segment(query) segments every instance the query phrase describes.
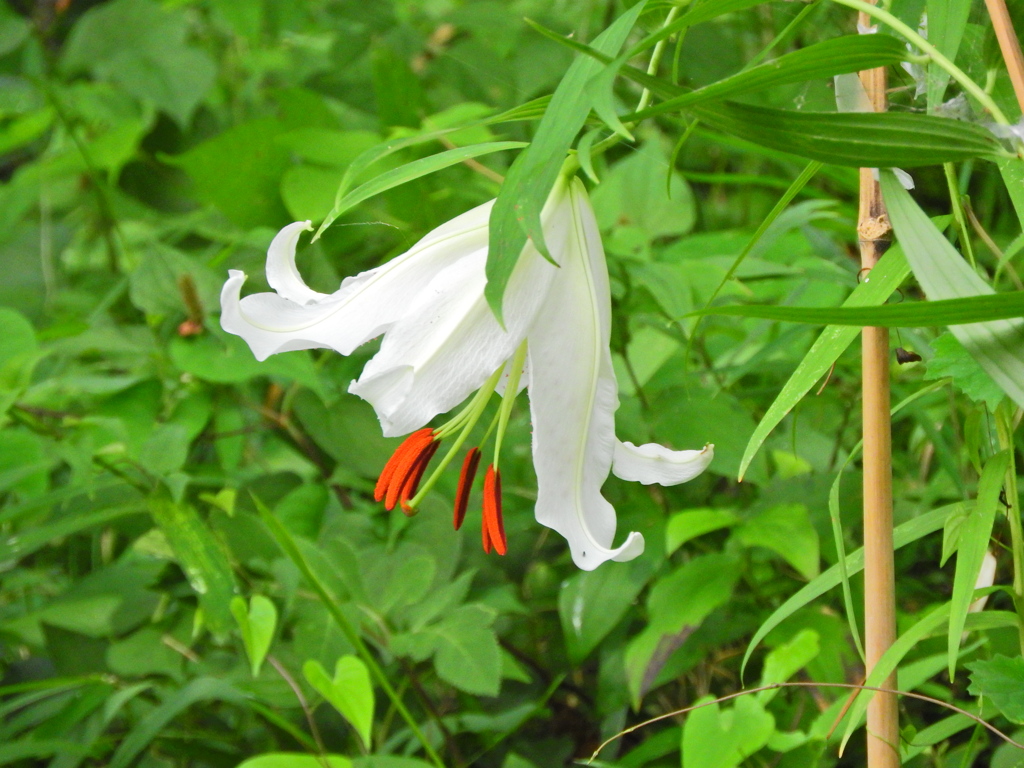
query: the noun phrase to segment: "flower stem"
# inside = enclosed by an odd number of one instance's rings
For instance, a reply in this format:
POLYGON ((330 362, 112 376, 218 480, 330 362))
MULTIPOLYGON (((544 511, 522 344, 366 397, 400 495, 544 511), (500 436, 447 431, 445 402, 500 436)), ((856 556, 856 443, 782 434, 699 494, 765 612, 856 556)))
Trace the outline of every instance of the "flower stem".
POLYGON ((938 66, 944 70, 981 104, 999 124, 1010 125, 1009 121, 990 95, 936 48, 918 33, 888 11, 861 0, 832 0, 832 2, 857 10, 886 24, 927 54, 938 66))
POLYGON ((504 363, 492 375, 476 394, 465 409, 450 422, 439 429, 435 434, 439 437, 444 437, 461 428, 460 432, 452 446, 426 481, 422 483, 417 493, 406 505, 413 510, 420 504, 425 496, 433 487, 443 472, 451 462, 472 431, 486 407, 505 368, 504 363))
POLYGON ((500 449, 510 416, 512 408, 518 392, 519 383, 526 358, 527 344, 525 338, 516 351, 510 364, 509 374, 505 388, 504 395, 499 413, 493 463, 495 470, 499 468, 500 449))

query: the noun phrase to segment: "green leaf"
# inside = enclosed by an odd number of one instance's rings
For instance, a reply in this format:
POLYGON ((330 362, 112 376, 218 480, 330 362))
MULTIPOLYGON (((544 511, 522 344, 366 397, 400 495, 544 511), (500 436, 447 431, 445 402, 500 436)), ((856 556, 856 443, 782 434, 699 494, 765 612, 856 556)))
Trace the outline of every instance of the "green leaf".
POLYGON ((769 1, 767 0, 716 0, 697 4, 685 14, 642 40, 629 51, 630 59, 658 42, 692 26, 709 21, 722 15, 744 10, 769 1))
MULTIPOLYGON (((885 652, 878 660, 863 684, 867 687, 879 687, 884 686, 889 677, 908 653, 916 647, 920 641, 929 636, 946 620, 949 614, 950 604, 946 603, 929 613, 904 632, 885 652)), ((854 730, 858 727, 870 701, 875 691, 863 690, 857 694, 847 716, 847 724, 839 750, 841 755, 854 730)))
POLYGON ((501 654, 497 638, 491 626, 494 616, 487 608, 477 605, 464 605, 454 611, 439 623, 426 627, 423 632, 432 634, 436 650, 434 662, 437 673, 445 681, 470 694, 485 696, 496 696, 499 690, 501 675, 501 654))
MULTIPOLYGON (((528 238, 542 254, 548 256, 540 219, 541 210, 557 178, 573 139, 584 124, 590 109, 590 102, 585 90, 586 83, 600 70, 600 64, 590 58, 578 58, 570 67, 556 89, 535 134, 533 142, 516 159, 510 168, 491 213, 489 227, 489 247, 486 269, 487 281, 485 296, 496 317, 502 319, 502 304, 505 288, 528 238)), ((646 0, 640 0, 594 40, 593 47, 604 54, 617 53, 644 7, 646 0)))
POLYGON ((949 679, 954 679, 955 667, 968 610, 974 598, 975 587, 989 543, 999 502, 999 498, 1010 457, 1006 450, 993 455, 985 464, 978 486, 977 498, 974 507, 962 525, 959 538, 950 613, 948 640, 949 679))
POLYGON ((651 687, 665 663, 674 651, 679 648, 713 610, 729 600, 738 575, 735 559, 725 555, 716 554, 697 557, 655 582, 647 598, 648 626, 627 645, 625 663, 628 682, 633 703, 637 704, 651 687))
POLYGON ((595 189, 592 198, 596 218, 602 230, 623 227, 635 228, 647 242, 661 237, 682 235, 690 231, 696 220, 696 206, 691 188, 676 171, 670 171, 670 193, 666 194, 665 177, 668 158, 658 141, 648 141, 613 166, 602 184, 595 189))
MULTIPOLYGON (((935 300, 995 294, 993 290, 963 259, 924 213, 891 172, 884 171, 880 178, 881 188, 893 227, 916 277, 929 299, 935 300)), ((951 331, 995 382, 1019 405, 1024 406, 1024 320, 1017 319, 950 327, 951 331)))
POLYGON ((670 517, 666 527, 666 554, 671 554, 686 542, 710 532, 735 525, 740 521, 733 510, 712 508, 700 508, 675 513, 670 517))
POLYGON ((275 226, 285 222, 288 217, 280 197, 280 181, 290 161, 288 149, 277 139, 287 128, 281 123, 269 118, 261 118, 233 126, 180 155, 160 157, 163 161, 183 169, 192 180, 196 196, 203 202, 213 205, 240 227, 275 226))
POLYGON ((1024 228, 1024 159, 1017 157, 1002 158, 997 161, 998 166, 1022 228, 1024 228))
MULTIPOLYGON (((774 732, 776 724, 774 718, 755 697, 748 696, 736 699, 732 709, 721 710, 718 703, 712 703, 690 712, 682 729, 682 758, 684 766, 698 766, 702 768, 734 768, 766 745, 774 732)), ((697 701, 697 705, 714 700, 708 697, 697 701)))
POLYGON ((997 655, 988 660, 979 660, 966 665, 971 672, 971 683, 968 689, 971 694, 984 697, 995 705, 1005 717, 1015 723, 1024 723, 1024 658, 1019 656, 1011 657, 997 655))
POLYGON ((908 327, 961 325, 1024 317, 1024 290, 1005 293, 921 302, 905 302, 897 304, 863 308, 855 307, 825 308, 755 305, 715 307, 690 313, 690 315, 727 315, 812 324, 824 324, 853 326, 908 327))
POLYGON ((692 110, 705 123, 725 132, 763 146, 825 163, 855 167, 911 167, 959 161, 977 157, 997 157, 1003 150, 991 132, 981 126, 951 119, 908 113, 847 113, 799 112, 728 102, 719 104, 697 106, 692 110))
POLYGON ((224 636, 230 629, 231 624, 230 603, 236 592, 236 586, 230 562, 224 548, 191 506, 174 502, 162 496, 154 496, 149 499, 149 509, 155 521, 166 536, 178 562, 197 595, 207 623, 216 636, 224 636))
POLYGON ((237 596, 231 599, 230 609, 241 631, 244 645, 250 661, 250 666, 253 677, 257 677, 272 642, 278 619, 277 609, 272 601, 260 595, 253 595, 247 611, 243 598, 237 596))
POLYGON ((139 100, 151 102, 169 114, 183 127, 187 127, 193 113, 214 83, 216 72, 214 63, 205 52, 186 43, 189 25, 183 8, 164 6, 151 0, 116 0, 91 8, 73 26, 62 53, 61 66, 68 73, 87 70, 98 80, 114 83, 139 100))
MULTIPOLYGON (((927 38, 949 61, 955 61, 960 44, 964 34, 972 5, 971 0, 926 0, 927 38)), ((927 111, 931 114, 941 104, 950 75, 932 60, 928 65, 926 88, 927 111)))
POLYGON ((760 546, 770 549, 791 564, 801 575, 810 580, 819 574, 819 543, 817 531, 811 524, 807 508, 801 504, 783 504, 770 507, 752 519, 745 522, 735 530, 734 536, 747 547, 760 546))
POLYGON ((984 403, 993 411, 1004 396, 1003 391, 979 365, 952 333, 945 332, 931 343, 934 355, 926 364, 925 379, 935 380, 948 377, 952 378, 954 385, 975 402, 984 403))
POLYGON ((470 159, 492 153, 526 146, 524 142, 505 141, 501 142, 491 142, 464 147, 459 147, 413 161, 379 175, 336 199, 334 206, 316 232, 314 240, 342 214, 367 199, 383 192, 410 181, 470 159))
POLYGON ((746 70, 701 88, 669 99, 639 112, 628 115, 623 119, 634 121, 669 112, 673 112, 705 102, 731 97, 738 94, 759 91, 775 86, 831 77, 880 66, 896 64, 907 58, 907 48, 895 37, 880 35, 849 35, 821 42, 782 56, 775 60, 746 70))
POLYGON ((575 664, 581 663, 621 620, 646 584, 651 572, 650 562, 639 558, 618 568, 600 568, 590 572, 582 571, 577 573, 563 583, 559 592, 558 602, 559 614, 570 660, 575 664))
POLYGON ((313 755, 301 753, 274 752, 276 753, 266 753, 246 760, 239 764, 236 768, 351 768, 352 763, 348 758, 337 755, 313 755))
MULTIPOLYGON (((806 585, 773 612, 757 631, 748 645, 741 668, 745 668, 746 664, 757 645, 776 627, 799 610, 842 582, 841 567, 837 564, 831 567, 806 585)), ((930 511, 896 527, 894 531, 894 548, 898 549, 942 528, 947 517, 958 508, 960 504, 952 504, 930 511)), ((864 569, 864 558, 863 547, 847 555, 844 562, 847 573, 852 576, 864 569)))
POLYGON ((315 660, 307 660, 303 666, 303 673, 306 679, 355 729, 367 751, 371 748, 371 734, 375 704, 372 685, 367 667, 357 656, 347 655, 337 659, 333 678, 329 677, 321 664, 315 660))
POLYGON ((127 768, 133 761, 160 733, 168 723, 193 704, 212 700, 229 702, 238 705, 244 704, 246 698, 238 690, 223 680, 207 677, 201 677, 192 680, 182 688, 173 693, 138 722, 120 742, 108 764, 109 768, 127 768))
MULTIPOLYGON (((740 464, 739 475, 741 480, 755 455, 768 436, 785 416, 806 394, 820 377, 826 373, 837 358, 859 334, 859 329, 832 325, 823 330, 775 399, 754 431, 746 447, 740 464)), ((878 305, 885 302, 910 272, 901 248, 897 246, 890 249, 871 271, 870 279, 858 285, 844 303, 843 307, 854 307, 878 305)))
MULTIPOLYGON (((821 650, 819 633, 811 629, 802 629, 787 642, 770 651, 765 658, 760 685, 764 686, 786 681, 818 656, 821 650)), ((766 704, 777 694, 778 690, 765 690, 756 695, 761 704, 766 704)))

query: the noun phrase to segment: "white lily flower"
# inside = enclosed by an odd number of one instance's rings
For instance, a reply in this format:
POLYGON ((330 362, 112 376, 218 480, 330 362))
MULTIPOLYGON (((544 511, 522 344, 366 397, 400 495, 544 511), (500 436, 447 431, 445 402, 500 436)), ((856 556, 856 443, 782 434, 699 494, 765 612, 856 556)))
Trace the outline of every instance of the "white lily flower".
MULTIPOLYGON (((576 565, 589 571, 607 560, 628 561, 643 552, 643 536, 634 531, 615 547, 615 511, 599 490, 611 471, 625 480, 669 485, 687 481, 703 471, 713 458, 713 445, 691 451, 673 451, 656 444, 638 446, 615 439, 613 418, 619 400, 609 347, 611 311, 607 269, 596 221, 584 186, 578 179, 559 179, 541 214, 545 237, 558 268, 527 244, 509 282, 504 301, 504 329, 495 321, 484 296, 490 203, 477 207, 428 234, 410 250, 379 267, 346 279, 334 294, 315 293, 304 284, 295 266, 295 246, 308 221, 289 225, 273 240, 268 253, 267 278, 276 292, 239 297, 245 274, 232 270, 222 292, 222 328, 246 339, 258 359, 286 350, 328 347, 344 354, 383 332, 381 347, 349 390, 373 404, 387 437, 411 433, 384 468, 375 494, 390 509, 399 503, 409 515, 476 426, 493 391, 504 392, 493 459, 484 480, 483 548, 506 553, 498 462, 501 441, 513 399, 523 383, 529 392, 533 430, 533 459, 538 481, 537 520, 567 538, 576 565), (451 437, 455 444, 421 489, 420 481, 441 440, 451 437), (424 425, 470 398, 465 408, 447 424, 433 429, 424 425)), ((481 453, 474 447, 465 456, 455 503, 454 527, 461 526, 481 453)))

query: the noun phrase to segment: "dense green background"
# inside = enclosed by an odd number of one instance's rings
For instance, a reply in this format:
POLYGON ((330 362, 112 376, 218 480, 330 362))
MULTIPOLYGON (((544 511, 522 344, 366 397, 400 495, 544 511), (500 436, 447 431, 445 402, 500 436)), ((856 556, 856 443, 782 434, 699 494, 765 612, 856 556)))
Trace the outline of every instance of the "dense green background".
MULTIPOLYGON (((457 534, 448 522, 456 477, 450 472, 412 520, 371 502, 374 480, 398 441, 382 439, 371 408, 345 392, 374 345, 350 357, 293 351, 258 365, 243 342, 220 331, 218 294, 228 268, 244 269, 261 290, 266 245, 283 224, 327 215, 346 166, 385 137, 457 126, 551 93, 575 54, 530 28, 523 17, 588 42, 626 8, 623 2, 416 0, 113 0, 109 2, 5 0, 0 6, 0 615, 0 764, 74 766, 234 766, 264 753, 333 753, 363 768, 421 767, 426 756, 377 684, 371 722, 359 662, 335 663, 355 651, 329 607, 358 631, 447 766, 545 767, 568 764, 629 724, 767 679, 860 683, 864 673, 837 588, 796 611, 757 646, 741 681, 740 660, 759 625, 791 595, 837 561, 828 492, 859 437, 859 366, 856 343, 771 435, 738 483, 740 460, 755 427, 819 333, 815 327, 730 317, 683 318, 706 304, 758 226, 808 161, 701 124, 670 163, 688 115, 662 114, 594 163, 601 183, 591 187, 612 274, 621 438, 688 448, 716 444, 711 470, 687 485, 664 489, 608 480, 621 529, 643 531, 648 549, 640 559, 583 573, 573 567, 564 541, 532 521, 533 480, 526 402, 515 410, 503 463, 508 557, 484 556, 477 512, 457 534), (337 600, 328 606, 280 549, 283 535, 337 600), (283 524, 275 536, 260 517, 256 498, 283 524)), ((925 359, 893 368, 893 402, 940 382, 894 418, 896 523, 973 498, 985 459, 996 450, 996 412, 1020 420, 1000 389, 943 329, 903 328, 894 342, 925 359)), ((837 758, 843 690, 790 689, 726 703, 629 734, 601 754, 605 766, 862 766, 861 735, 837 758)), ((732 301, 835 307, 857 286, 855 169, 826 164, 758 241, 722 293, 732 301)), ((316 244, 299 249, 302 274, 319 291, 401 252, 439 223, 496 195, 513 153, 501 152, 406 183, 347 211, 316 244)), ((945 625, 911 647, 899 684, 976 711, 1008 732, 1024 721, 1024 668, 1009 596, 990 596, 991 620, 970 624, 955 682, 948 682, 945 625)), ((696 88, 738 72, 805 6, 768 2, 694 26, 662 62, 664 80, 696 88)), ((949 238, 971 249, 986 277, 1006 252, 995 289, 1017 290, 1021 224, 996 165, 972 158, 952 168, 977 225, 949 238)), ((1022 755, 962 717, 921 701, 903 701, 909 766, 1017 766, 1022 755)), ((899 624, 905 630, 951 596, 960 509, 953 508, 944 527, 897 552, 899 624)), ((1014 118, 1018 114, 980 3, 954 2, 970 14, 957 60, 1014 118)), ((740 101, 783 109, 834 111, 832 82, 821 77, 742 94, 740 101)), ((851 11, 820 1, 772 56, 855 31, 851 11)), ((949 226, 950 194, 941 165, 914 169, 917 202, 949 226)), ((447 146, 530 137, 537 123, 524 119, 448 133, 447 146)), ((857 548, 860 493, 856 457, 839 484, 846 549, 857 548)), ((926 108, 909 73, 890 66, 895 112, 915 114, 926 108)), ((1006 515, 995 516, 996 584, 1013 581, 1006 515)), ((436 141, 393 153, 364 178, 446 148, 436 141)), ((292 755, 251 764, 253 768, 311 768, 324 762, 292 755)), ((630 41, 658 27, 668 5, 653 4, 630 41)), ((621 81, 619 113, 632 109, 640 89, 621 81)), ((916 27, 924 1, 893 7, 916 27)), ((922 297, 912 277, 901 291, 908 301, 922 297)))

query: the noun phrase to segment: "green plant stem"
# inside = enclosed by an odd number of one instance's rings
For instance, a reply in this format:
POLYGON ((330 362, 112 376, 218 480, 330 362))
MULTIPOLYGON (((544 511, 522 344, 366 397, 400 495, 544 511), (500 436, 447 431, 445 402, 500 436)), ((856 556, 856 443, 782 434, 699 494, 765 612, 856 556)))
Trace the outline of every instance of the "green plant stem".
POLYGON ((950 196, 952 210, 959 236, 960 243, 965 252, 972 267, 976 269, 976 263, 965 216, 962 200, 960 195, 959 186, 953 163, 944 163, 943 166, 950 196))
POLYGON ((1006 511, 1011 535, 1011 546, 1014 570, 1012 587, 1015 610, 1018 616, 1018 628, 1021 650, 1024 655, 1024 532, 1022 528, 1020 502, 1018 491, 1013 440, 1014 436, 1014 417, 1013 408, 1008 399, 1004 399, 996 411, 995 417, 998 442, 1000 450, 1007 450, 1010 458, 1006 472, 1004 489, 1008 507, 1006 511))
POLYGON ((440 768, 446 768, 441 759, 395 690, 384 672, 363 641, 361 636, 341 610, 337 599, 310 566, 288 531, 267 507, 254 497, 262 518, 279 546, 314 590, 346 638, 353 646, 389 699, 395 709, 406 723, 434 765, 440 768))
POLYGON ((923 37, 888 11, 860 0, 830 0, 833 2, 859 11, 884 23, 900 34, 930 57, 932 61, 945 71, 979 102, 999 124, 1010 125, 1010 122, 989 94, 923 37))

